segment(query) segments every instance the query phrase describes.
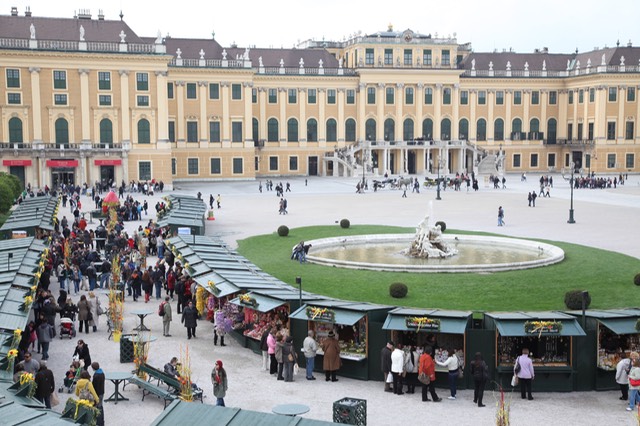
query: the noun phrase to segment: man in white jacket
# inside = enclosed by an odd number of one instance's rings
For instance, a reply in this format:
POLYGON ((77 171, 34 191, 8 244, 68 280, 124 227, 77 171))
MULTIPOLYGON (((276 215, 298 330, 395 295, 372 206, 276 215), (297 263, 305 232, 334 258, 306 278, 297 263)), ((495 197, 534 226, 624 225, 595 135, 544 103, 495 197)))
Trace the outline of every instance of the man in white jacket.
POLYGON ((631 369, 632 365, 632 358, 624 358, 625 353, 622 352, 623 359, 617 363, 616 370, 615 380, 619 385, 621 393, 621 397, 618 399, 626 401, 628 400, 628 396, 629 386, 628 375, 631 369))
POLYGON ((309 380, 317 380, 313 375, 315 357, 318 349, 318 345, 314 337, 314 331, 309 329, 308 335, 303 342, 303 352, 305 357, 306 363, 306 379, 309 380))
POLYGON ((402 345, 398 344, 395 348, 391 354, 391 371, 393 378, 393 388, 394 394, 401 395, 405 393, 402 391, 403 387, 402 378, 403 380, 402 374, 404 370, 404 352, 402 349, 402 345))

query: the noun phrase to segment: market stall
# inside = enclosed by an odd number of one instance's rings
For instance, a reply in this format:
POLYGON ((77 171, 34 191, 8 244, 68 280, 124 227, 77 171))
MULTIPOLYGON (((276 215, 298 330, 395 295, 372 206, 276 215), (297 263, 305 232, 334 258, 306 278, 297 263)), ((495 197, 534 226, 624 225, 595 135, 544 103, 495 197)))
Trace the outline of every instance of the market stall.
POLYGON ((16 207, 0 228, 0 239, 5 239, 20 238, 26 236, 34 236, 41 239, 54 230, 60 203, 58 197, 46 196, 41 197, 27 198, 20 204, 16 207))
MULTIPOLYGON (((334 331, 339 342, 341 351, 342 366, 338 373, 339 375, 361 379, 381 379, 379 371, 379 352, 375 348, 382 347, 384 338, 381 331, 382 321, 391 307, 364 303, 322 299, 309 302, 301 307, 292 314, 290 318, 306 323, 306 327, 294 330, 300 332, 294 335, 294 340, 300 347, 309 330, 314 330, 320 347, 330 331, 334 331), (370 353, 369 348, 374 348, 370 353)), ((316 362, 317 370, 322 372, 322 361, 323 353, 321 349, 317 354, 320 358, 316 362)))
POLYGON ((522 348, 528 348, 533 362, 536 377, 533 383, 534 391, 574 391, 574 374, 577 370, 576 363, 577 353, 574 349, 574 338, 586 335, 574 316, 559 312, 515 312, 513 313, 486 313, 484 321, 487 329, 495 330, 496 378, 502 386, 509 388, 516 357, 522 354, 522 348))

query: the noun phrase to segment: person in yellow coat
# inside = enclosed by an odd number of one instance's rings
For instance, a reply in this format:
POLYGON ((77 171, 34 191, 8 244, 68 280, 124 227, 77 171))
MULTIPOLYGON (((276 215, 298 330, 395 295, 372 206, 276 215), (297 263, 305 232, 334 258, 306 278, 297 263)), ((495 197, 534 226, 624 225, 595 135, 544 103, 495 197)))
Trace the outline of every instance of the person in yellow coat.
POLYGON ((99 398, 97 394, 91 381, 91 377, 89 373, 85 370, 80 374, 80 378, 77 383, 76 386, 75 394, 81 399, 87 400, 95 406, 99 402, 99 398))

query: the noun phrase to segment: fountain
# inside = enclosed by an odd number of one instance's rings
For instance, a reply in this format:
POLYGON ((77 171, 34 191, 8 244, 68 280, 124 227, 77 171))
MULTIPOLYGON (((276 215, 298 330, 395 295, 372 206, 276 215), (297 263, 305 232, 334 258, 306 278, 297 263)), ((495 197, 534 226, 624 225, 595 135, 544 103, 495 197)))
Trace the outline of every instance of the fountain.
POLYGON ((408 255, 418 258, 444 258, 456 255, 458 253, 457 249, 453 248, 442 239, 442 233, 440 225, 433 227, 429 227, 429 214, 422 220, 416 229, 416 234, 411 246, 408 250, 408 255))

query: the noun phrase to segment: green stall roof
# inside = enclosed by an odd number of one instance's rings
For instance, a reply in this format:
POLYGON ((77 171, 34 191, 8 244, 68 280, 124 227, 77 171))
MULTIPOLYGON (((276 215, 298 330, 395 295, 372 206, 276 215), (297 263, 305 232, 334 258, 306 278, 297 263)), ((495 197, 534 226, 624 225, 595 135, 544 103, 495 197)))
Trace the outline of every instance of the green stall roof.
POLYGON ((515 312, 511 313, 487 313, 486 315, 494 320, 499 333, 503 336, 526 336, 524 327, 524 323, 528 321, 557 321, 562 323, 562 330, 558 333, 548 334, 550 333, 542 333, 542 335, 573 336, 585 336, 586 334, 579 324, 574 316, 559 312, 515 312))
POLYGON ((265 313, 285 304, 287 300, 280 300, 265 296, 257 293, 252 292, 248 295, 255 299, 257 303, 256 307, 251 306, 240 303, 239 298, 235 298, 229 302, 240 306, 250 308, 262 313, 265 313))
MULTIPOLYGON (((336 308, 328 308, 334 311, 334 319, 333 323, 343 325, 351 326, 355 324, 365 316, 367 312, 358 311, 354 311, 346 309, 336 308)), ((309 304, 305 304, 289 316, 295 319, 308 321, 312 321, 312 319, 308 317, 306 311, 307 307, 312 306, 317 306, 313 303, 309 304)))
POLYGON ((438 330, 428 329, 421 330, 425 332, 435 332, 453 334, 465 334, 469 320, 472 314, 470 311, 451 311, 435 309, 422 309, 396 308, 389 312, 382 328, 388 330, 411 331, 416 331, 416 328, 410 328, 406 326, 406 318, 411 317, 426 317, 435 318, 440 320, 440 327, 438 330))

